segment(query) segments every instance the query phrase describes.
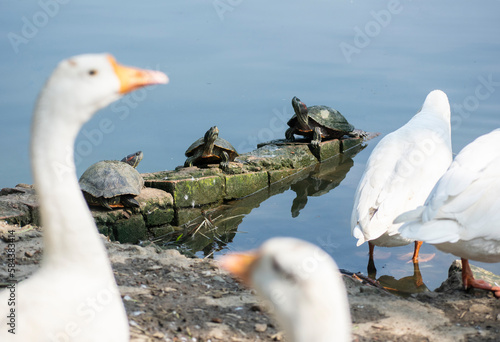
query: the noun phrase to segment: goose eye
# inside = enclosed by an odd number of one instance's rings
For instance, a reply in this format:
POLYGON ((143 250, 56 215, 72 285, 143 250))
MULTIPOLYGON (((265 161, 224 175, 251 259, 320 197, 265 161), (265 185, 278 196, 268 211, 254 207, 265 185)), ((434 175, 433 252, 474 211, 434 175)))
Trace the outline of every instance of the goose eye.
POLYGON ((272 267, 274 271, 282 276, 286 279, 290 280, 291 281, 296 281, 296 278, 294 274, 289 272, 282 267, 278 261, 274 258, 272 258, 271 263, 272 267))
POLYGON ((93 76, 97 74, 97 70, 91 69, 93 70, 89 70, 88 73, 90 76, 93 76))

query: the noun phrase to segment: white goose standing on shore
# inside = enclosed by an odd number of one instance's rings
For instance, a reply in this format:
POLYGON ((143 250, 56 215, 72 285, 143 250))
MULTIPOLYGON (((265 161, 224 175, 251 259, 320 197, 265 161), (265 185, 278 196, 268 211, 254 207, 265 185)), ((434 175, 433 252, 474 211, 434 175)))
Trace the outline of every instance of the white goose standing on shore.
POLYGON ((465 288, 475 287, 492 291, 500 298, 500 286, 492 286, 484 281, 475 279, 469 266, 468 259, 489 263, 500 262, 500 230, 498 226, 500 221, 500 128, 489 133, 478 138, 467 146, 458 154, 448 170, 437 183, 427 199, 424 205, 416 209, 402 214, 396 219, 396 223, 408 222, 400 227, 400 234, 407 238, 421 240, 434 245, 439 250, 461 257, 462 261, 462 280, 465 288))
POLYGON ((344 342, 351 341, 351 321, 347 293, 340 273, 335 262, 328 254, 317 246, 296 238, 274 238, 267 241, 256 251, 237 254, 228 254, 220 260, 221 267, 230 272, 248 286, 256 289, 258 295, 264 300, 272 304, 272 310, 285 333, 288 342, 329 342, 333 341, 344 342))
MULTIPOLYGON (((373 246, 393 247, 406 245, 413 241, 397 234, 400 225, 392 223, 399 214, 423 204, 436 182, 444 173, 452 161, 450 118, 450 107, 448 99, 445 93, 439 90, 434 90, 428 94, 421 109, 410 121, 400 128, 384 137, 374 149, 369 158, 364 172, 357 188, 351 219, 351 228, 353 236, 358 239, 357 246, 368 240, 370 250, 369 273, 375 270, 373 259, 373 246)), ((417 262, 421 242, 416 242, 413 262, 417 262)))
POLYGON ((162 72, 137 69, 120 65, 109 54, 88 54, 73 57, 60 62, 40 93, 34 112, 31 136, 31 155, 34 183, 39 201, 43 232, 44 252, 42 266, 33 276, 15 286, 15 307, 6 305, 10 290, 0 292, 0 341, 86 341, 129 341, 128 321, 106 251, 97 231, 96 226, 81 192, 76 175, 73 152, 75 139, 83 124, 91 118, 94 113, 132 90, 148 85, 168 82, 167 76, 162 72), (10 321, 11 309, 15 309, 14 334, 8 331, 10 321))

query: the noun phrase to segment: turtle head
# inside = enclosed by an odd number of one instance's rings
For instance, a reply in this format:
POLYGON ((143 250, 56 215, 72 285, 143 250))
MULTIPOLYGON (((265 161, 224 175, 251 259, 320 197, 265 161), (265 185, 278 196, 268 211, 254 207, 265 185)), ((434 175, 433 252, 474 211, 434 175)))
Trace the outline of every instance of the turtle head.
POLYGON ((295 97, 292 100, 292 105, 298 120, 299 124, 304 128, 309 129, 308 122, 308 108, 299 98, 295 97))
POLYGON ((213 144, 217 139, 219 132, 217 126, 213 126, 206 132, 204 136, 204 140, 206 144, 213 144))
POLYGON ((123 158, 121 161, 126 163, 130 165, 135 168, 136 168, 138 164, 139 164, 143 157, 143 153, 142 151, 138 151, 138 152, 131 154, 123 158))

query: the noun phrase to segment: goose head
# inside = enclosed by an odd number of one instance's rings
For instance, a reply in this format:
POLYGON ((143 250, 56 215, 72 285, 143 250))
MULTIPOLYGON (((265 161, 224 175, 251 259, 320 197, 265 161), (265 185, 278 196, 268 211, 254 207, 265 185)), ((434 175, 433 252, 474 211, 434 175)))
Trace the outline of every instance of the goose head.
MULTIPOLYGON (((42 110, 46 108, 53 114, 64 112, 67 124, 72 123, 80 126, 87 121, 98 110, 105 107, 127 93, 142 86, 155 84, 168 83, 168 77, 160 71, 145 70, 121 65, 110 54, 85 54, 69 58, 60 62, 48 80, 39 97, 36 107, 42 110), (59 108, 52 108, 55 104, 59 108)), ((51 116, 50 112, 44 115, 51 116)))
POLYGON ((346 291, 341 276, 335 263, 328 254, 318 247, 307 242, 293 238, 274 238, 267 241, 256 251, 239 254, 230 254, 222 258, 220 262, 222 268, 226 269, 248 286, 256 289, 258 295, 266 302, 291 341, 346 341, 350 340, 351 321, 346 291))
POLYGON ((422 107, 421 112, 427 112, 434 113, 434 115, 439 115, 445 120, 449 122, 451 113, 450 108, 449 101, 447 95, 443 91, 439 90, 432 90, 427 96, 422 107))

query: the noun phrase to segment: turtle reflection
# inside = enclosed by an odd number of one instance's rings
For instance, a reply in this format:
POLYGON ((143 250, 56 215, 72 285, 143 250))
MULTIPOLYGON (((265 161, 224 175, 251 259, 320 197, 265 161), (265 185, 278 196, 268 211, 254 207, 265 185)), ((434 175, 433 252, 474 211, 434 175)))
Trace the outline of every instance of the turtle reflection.
POLYGON ((291 185, 290 189, 296 193, 296 198, 293 200, 291 209, 292 217, 296 217, 299 216, 300 212, 306 205, 309 197, 318 197, 327 193, 338 186, 343 180, 355 162, 350 157, 338 156, 340 157, 335 157, 323 163, 317 164, 313 172, 310 173, 309 177, 301 180, 291 185))

